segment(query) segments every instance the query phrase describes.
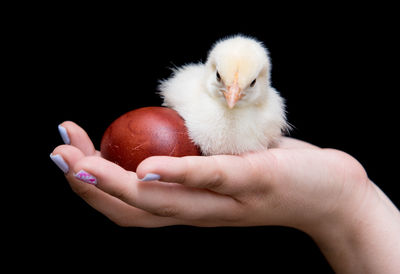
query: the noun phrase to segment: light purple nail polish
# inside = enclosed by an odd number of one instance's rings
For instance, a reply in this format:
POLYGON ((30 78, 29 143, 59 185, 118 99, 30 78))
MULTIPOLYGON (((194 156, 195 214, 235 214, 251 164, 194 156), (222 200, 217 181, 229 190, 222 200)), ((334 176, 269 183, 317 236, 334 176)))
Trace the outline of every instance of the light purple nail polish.
POLYGON ((61 155, 57 154, 56 155, 50 154, 50 157, 53 162, 65 173, 68 173, 69 169, 69 167, 68 165, 62 157, 61 155))
POLYGON ((59 125, 58 128, 59 132, 64 143, 69 145, 70 143, 70 139, 68 135, 67 131, 63 126, 59 125))
POLYGON ((153 173, 147 173, 144 178, 140 179, 140 181, 151 181, 158 180, 162 177, 160 175, 153 173))
POLYGON ((97 184, 97 180, 96 177, 95 177, 89 173, 83 170, 80 170, 78 173, 74 174, 74 177, 83 182, 95 185, 97 184))

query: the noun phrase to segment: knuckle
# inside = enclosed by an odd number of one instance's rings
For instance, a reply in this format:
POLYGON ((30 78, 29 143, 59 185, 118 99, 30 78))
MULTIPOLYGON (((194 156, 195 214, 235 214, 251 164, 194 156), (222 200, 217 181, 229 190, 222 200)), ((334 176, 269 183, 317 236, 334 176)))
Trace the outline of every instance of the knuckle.
POLYGON ((156 208, 153 211, 152 209, 152 214, 157 215, 155 216, 166 217, 174 217, 178 216, 180 212, 175 206, 167 205, 168 206, 164 206, 156 208))
POLYGON ((219 174, 215 174, 215 177, 209 180, 203 182, 203 186, 201 187, 208 189, 216 189, 220 188, 223 184, 224 180, 223 180, 221 175, 219 174))
POLYGON ((274 186, 276 186, 276 182, 279 180, 276 178, 277 174, 276 170, 279 170, 279 164, 280 166, 279 159, 272 153, 264 153, 256 157, 252 157, 246 158, 247 162, 247 167, 253 175, 254 180, 252 181, 257 187, 258 191, 262 190, 266 190, 271 191, 274 186))
POLYGON ((364 168, 358 160, 357 160, 352 156, 342 151, 334 149, 324 149, 324 150, 329 152, 337 163, 341 163, 341 168, 343 171, 342 173, 347 175, 347 179, 351 180, 352 181, 363 181, 361 182, 367 181, 368 176, 364 168))
MULTIPOLYGON (((107 192, 118 199, 126 202, 130 203, 136 199, 137 198, 137 194, 134 187, 129 183, 123 183, 119 184, 115 184, 108 186, 110 187, 108 191, 107 192)), ((128 180, 129 182, 133 182, 136 180, 136 176, 133 172, 129 172, 128 175, 128 180)))
POLYGON ((228 211, 223 217, 223 220, 228 223, 235 224, 233 223, 238 223, 242 224, 249 216, 248 211, 249 213, 250 208, 249 208, 248 204, 243 201, 235 200, 234 204, 230 207, 229 213, 228 211))
POLYGON ((92 193, 92 186, 88 185, 82 185, 74 184, 70 184, 72 191, 79 196, 85 200, 89 199, 92 193))
POLYGON ((198 162, 198 159, 190 157, 183 157, 184 163, 184 168, 180 179, 181 183, 185 185, 203 188, 211 189, 215 189, 220 188, 225 181, 227 176, 219 159, 213 156, 209 156, 205 162, 198 162))
POLYGON ((189 174, 191 174, 193 169, 193 164, 190 157, 184 157, 180 159, 183 161, 184 171, 185 172, 182 172, 180 180, 182 184, 189 184, 189 174))
POLYGON ((205 188, 216 189, 220 188, 227 179, 227 175, 226 174, 223 170, 224 170, 220 162, 219 158, 215 157, 212 157, 213 161, 214 161, 213 165, 213 169, 211 173, 210 179, 204 182, 204 186, 205 188))
POLYGON ((123 188, 119 187, 114 187, 110 192, 110 194, 120 200, 125 200, 128 195, 127 190, 123 188))

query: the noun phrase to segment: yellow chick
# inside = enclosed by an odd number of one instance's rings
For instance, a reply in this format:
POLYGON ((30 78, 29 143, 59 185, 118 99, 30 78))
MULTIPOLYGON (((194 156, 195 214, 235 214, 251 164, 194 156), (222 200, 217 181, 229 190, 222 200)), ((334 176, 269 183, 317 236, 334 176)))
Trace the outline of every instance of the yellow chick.
POLYGON ((270 62, 267 50, 260 41, 240 35, 236 35, 216 42, 209 53, 206 63, 190 64, 174 70, 173 74, 170 79, 162 81, 159 87, 160 93, 164 100, 164 105, 176 110, 183 118, 188 129, 189 136, 195 144, 199 146, 204 155, 229 154, 241 154, 246 152, 262 150, 267 148, 280 137, 283 131, 289 129, 286 121, 284 101, 277 91, 270 84, 270 62))

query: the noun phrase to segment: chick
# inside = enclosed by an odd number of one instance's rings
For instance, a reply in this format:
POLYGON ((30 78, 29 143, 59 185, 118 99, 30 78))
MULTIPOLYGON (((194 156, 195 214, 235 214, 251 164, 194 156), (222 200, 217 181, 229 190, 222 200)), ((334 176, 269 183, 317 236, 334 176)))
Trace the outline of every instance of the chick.
POLYGON ((209 53, 206 63, 190 64, 175 69, 170 79, 162 81, 159 87, 160 93, 164 100, 163 105, 176 110, 185 121, 189 135, 195 144, 199 146, 204 155, 229 154, 242 154, 246 152, 266 149, 274 143, 288 127, 286 120, 284 102, 280 95, 270 84, 270 72, 271 66, 267 50, 260 42, 254 39, 240 35, 236 35, 216 42, 209 53))

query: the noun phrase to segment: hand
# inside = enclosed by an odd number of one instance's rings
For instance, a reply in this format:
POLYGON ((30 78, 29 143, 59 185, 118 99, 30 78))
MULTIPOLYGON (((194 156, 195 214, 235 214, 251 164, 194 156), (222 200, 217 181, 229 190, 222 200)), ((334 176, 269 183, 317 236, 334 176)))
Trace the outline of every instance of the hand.
MULTIPOLYGON (((61 125, 67 130, 72 145, 63 145, 56 148, 52 155, 61 155, 69 167, 66 176, 73 190, 93 207, 118 224, 124 226, 156 227, 180 224, 200 226, 234 226, 277 225, 290 226, 301 230, 311 235, 334 266, 350 268, 355 265, 340 256, 344 254, 354 254, 356 248, 365 252, 365 246, 373 237, 380 238, 380 229, 375 224, 391 220, 395 220, 388 230, 398 232, 400 220, 398 211, 369 179, 363 167, 351 156, 343 152, 330 149, 322 149, 299 140, 283 137, 277 146, 264 151, 237 156, 222 155, 205 157, 195 156, 176 158, 163 156, 151 157, 145 160, 138 166, 137 173, 127 171, 117 165, 102 158, 83 129, 71 122, 66 122, 61 125), (84 184, 73 175, 82 169, 96 178, 97 185, 84 184), (150 173, 160 175, 160 181, 143 181, 137 180, 150 173), (345 240, 350 237, 359 244, 350 246, 345 240), (360 226, 360 222, 371 224, 367 230, 360 226), (370 226, 377 229, 371 231, 370 226)), ((368 264, 373 261, 365 260, 368 264)))
POLYGON ((137 174, 130 172, 102 158, 83 129, 70 121, 62 124, 68 133, 72 145, 63 145, 55 149, 54 154, 60 154, 71 168, 66 176, 73 190, 96 209, 118 224, 126 226, 161 226, 177 224, 204 226, 216 226, 283 225, 295 227, 303 230, 319 221, 321 217, 336 212, 340 204, 352 202, 354 198, 354 190, 364 186, 368 180, 365 172, 359 163, 345 153, 333 150, 324 150, 310 144, 289 138, 283 138, 277 147, 265 151, 237 156, 222 155, 207 157, 185 157, 181 158, 163 157, 151 157, 142 162, 137 169, 137 174), (97 178, 97 186, 84 184, 72 175, 82 169, 97 178), (137 179, 137 175, 142 178, 148 173, 155 173, 161 176, 160 181, 142 182, 137 179))

